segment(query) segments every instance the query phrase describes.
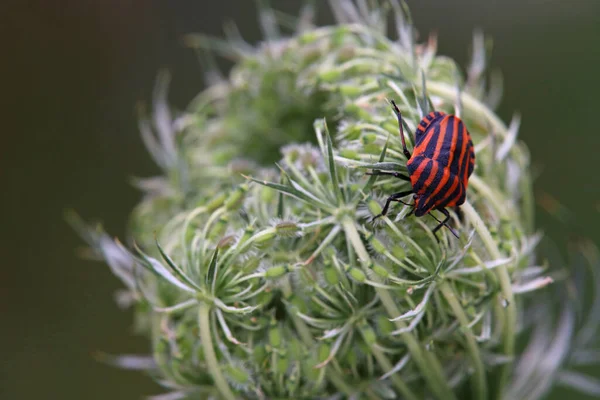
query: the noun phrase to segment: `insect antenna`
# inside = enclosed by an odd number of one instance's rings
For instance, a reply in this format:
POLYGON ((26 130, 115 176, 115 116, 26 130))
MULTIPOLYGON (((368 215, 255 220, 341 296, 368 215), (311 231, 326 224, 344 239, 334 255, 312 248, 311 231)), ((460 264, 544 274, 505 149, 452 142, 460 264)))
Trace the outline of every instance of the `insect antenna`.
POLYGON ((407 148, 406 144, 403 130, 402 117, 401 113, 394 100, 388 99, 392 106, 393 110, 397 117, 398 121, 399 128, 401 140, 402 142, 403 152, 407 159, 408 161, 411 157, 411 155, 407 148))

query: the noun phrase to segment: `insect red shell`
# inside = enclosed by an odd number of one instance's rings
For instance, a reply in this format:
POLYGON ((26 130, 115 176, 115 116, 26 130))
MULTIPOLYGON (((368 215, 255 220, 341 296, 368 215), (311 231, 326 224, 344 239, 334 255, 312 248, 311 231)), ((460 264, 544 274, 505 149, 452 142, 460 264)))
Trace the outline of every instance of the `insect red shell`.
POLYGON ((465 202, 468 180, 474 169, 475 157, 474 148, 470 135, 461 119, 454 115, 450 115, 443 112, 431 112, 422 119, 416 130, 415 145, 412 155, 407 163, 411 185, 416 196, 415 201, 415 216, 419 217, 434 209, 459 206, 465 202))
POLYGON ((392 108, 397 116, 403 152, 407 159, 408 176, 398 172, 387 172, 375 170, 369 175, 387 175, 411 182, 412 190, 395 193, 388 197, 381 213, 373 218, 374 219, 387 214, 391 202, 396 201, 402 202, 401 198, 412 194, 415 199, 413 211, 416 217, 420 217, 435 209, 439 211, 446 217, 432 231, 438 240, 436 232, 444 225, 458 238, 458 233, 448 225, 450 215, 446 207, 457 207, 465 202, 469 178, 473 171, 475 163, 474 147, 469 133, 459 117, 441 112, 432 112, 421 119, 415 134, 415 146, 412 154, 408 151, 404 137, 402 115, 395 102, 391 99, 392 108))

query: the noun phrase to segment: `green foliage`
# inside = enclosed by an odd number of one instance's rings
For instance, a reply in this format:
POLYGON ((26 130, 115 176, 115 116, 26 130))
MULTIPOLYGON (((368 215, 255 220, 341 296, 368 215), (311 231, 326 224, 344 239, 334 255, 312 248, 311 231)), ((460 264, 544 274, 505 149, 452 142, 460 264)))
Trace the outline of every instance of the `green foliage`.
MULTIPOLYGON (((181 114, 173 117, 166 103, 167 75, 159 76, 152 120, 143 118, 140 127, 148 149, 165 174, 136 182, 147 194, 132 215, 130 247, 113 241, 101 231, 92 231, 75 222, 90 244, 125 284, 136 309, 136 326, 151 339, 154 365, 149 369, 159 382, 184 397, 323 399, 338 394, 355 398, 532 399, 513 377, 517 332, 529 309, 522 295, 553 282, 546 269, 537 266, 534 251, 539 238, 534 229, 529 156, 525 146, 517 141, 518 117, 507 127, 491 109, 499 88, 486 89, 485 46, 480 36, 476 36, 472 64, 465 79, 453 61, 436 54, 436 38, 416 45, 412 26, 404 8, 393 1, 369 7, 362 1, 330 1, 339 24, 315 28, 307 17, 313 12, 307 5, 292 36, 278 36, 280 23, 290 20, 264 7, 260 14, 267 39, 256 48, 231 35, 227 41, 196 36, 186 38, 203 60, 211 85, 181 114), (462 219, 452 218, 461 238, 442 231, 439 245, 432 234, 434 219, 406 217, 410 207, 400 206, 375 224, 369 222, 388 193, 408 189, 406 181, 365 175, 367 169, 404 171, 406 161, 387 97, 394 99, 403 113, 408 143, 421 117, 431 108, 461 115, 475 142, 477 161, 462 219), (211 69, 213 50, 237 61, 227 80, 211 69), (397 39, 386 37, 388 10, 392 11, 397 39)), ((148 365, 121 358, 119 365, 148 365)), ((534 389, 543 394, 543 384, 534 389)))

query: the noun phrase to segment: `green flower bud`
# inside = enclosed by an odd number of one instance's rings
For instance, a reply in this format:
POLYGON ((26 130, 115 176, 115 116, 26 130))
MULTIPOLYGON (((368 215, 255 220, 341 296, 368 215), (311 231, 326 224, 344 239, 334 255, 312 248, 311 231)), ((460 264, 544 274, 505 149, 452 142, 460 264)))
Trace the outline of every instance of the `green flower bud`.
POLYGON ((247 185, 241 185, 236 188, 229 196, 225 201, 224 205, 227 210, 232 210, 236 209, 240 207, 246 194, 248 190, 247 185))
POLYGON ((250 376, 247 371, 234 365, 228 364, 224 366, 225 372, 228 378, 236 383, 242 385, 247 385, 250 381, 250 376))
POLYGON ((271 279, 275 278, 279 278, 290 271, 290 267, 288 266, 283 266, 279 265, 281 266, 276 266, 268 269, 265 273, 265 277, 271 279))
POLYGON ((347 270, 348 275, 353 279, 358 282, 361 283, 365 283, 367 279, 365 272, 361 269, 352 267, 347 270))
POLYGON ((281 346, 282 338, 281 332, 279 326, 276 325, 269 330, 268 338, 269 336, 269 342, 272 347, 276 349, 280 347, 281 346))
POLYGON ((294 237, 302 231, 300 227, 297 223, 290 221, 284 221, 275 225, 276 234, 281 236, 288 237, 294 237))
POLYGON ((369 346, 374 345, 377 341, 377 335, 374 329, 365 321, 364 321, 360 323, 358 327, 365 343, 369 346))
MULTIPOLYGON (((167 75, 161 74, 156 91, 156 118, 161 119, 152 150, 164 173, 165 188, 159 193, 149 191, 133 213, 130 233, 140 251, 133 251, 97 230, 80 229, 94 250, 123 281, 134 308, 137 329, 152 339, 156 379, 192 398, 355 398, 531 399, 543 395, 551 382, 570 380, 591 389, 597 386, 564 368, 572 358, 559 355, 585 354, 583 339, 573 340, 577 320, 597 320, 596 315, 575 319, 573 299, 578 297, 577 284, 567 283, 569 296, 559 322, 552 321, 547 294, 556 284, 536 260, 536 233, 528 149, 516 138, 517 121, 506 125, 486 102, 490 91, 498 89, 486 74, 488 55, 483 37, 475 36, 472 65, 464 71, 450 58, 437 55, 436 40, 419 43, 404 1, 330 0, 336 24, 314 28, 309 1, 292 34, 281 37, 279 24, 295 21, 262 6, 261 21, 268 37, 254 48, 232 34, 224 41, 190 34, 185 41, 197 50, 207 75, 218 76, 209 48, 234 60, 229 77, 205 90, 174 121, 168 120, 167 75), (422 218, 409 213, 415 200, 410 194, 411 182, 389 176, 367 176, 370 171, 409 173, 395 113, 386 100, 394 100, 401 112, 408 153, 414 153, 415 132, 423 117, 433 110, 459 116, 476 147, 474 172, 469 176, 465 202, 457 210, 449 206, 450 219, 433 234, 443 213, 435 208, 422 218), (541 341, 536 331, 527 358, 521 358, 519 329, 552 329, 554 323, 562 328, 541 341), (391 202, 387 219, 375 219, 389 195, 406 192, 405 205, 391 202), (386 37, 393 20, 394 38, 386 37)), ((585 260, 597 271, 593 251, 585 249, 585 260)))

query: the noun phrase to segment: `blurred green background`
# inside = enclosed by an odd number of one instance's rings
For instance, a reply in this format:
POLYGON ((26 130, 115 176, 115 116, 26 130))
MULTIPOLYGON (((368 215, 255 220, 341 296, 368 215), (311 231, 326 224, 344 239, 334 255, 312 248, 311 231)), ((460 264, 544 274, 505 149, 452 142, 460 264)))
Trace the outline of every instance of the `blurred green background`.
MULTIPOLYGON (((170 101, 181 109, 203 87, 201 71, 192 52, 181 46, 181 35, 192 31, 220 35, 223 21, 233 19, 250 42, 260 39, 254 2, 243 0, 200 1, 84 0, 28 1, 3 0, 0 6, 2 134, 0 148, 0 251, 3 257, 0 272, 0 399, 134 399, 161 391, 148 378, 138 373, 120 371, 93 361, 91 354, 98 350, 114 353, 144 353, 147 342, 131 334, 131 313, 117 309, 112 294, 121 286, 104 265, 78 259, 75 250, 83 243, 63 221, 63 209, 74 208, 86 218, 99 218, 111 234, 123 237, 127 215, 140 197, 128 182, 130 175, 147 176, 158 172, 145 151, 138 135, 134 110, 137 102, 149 100, 157 70, 166 66, 173 73, 170 101)), ((549 193, 574 212, 567 229, 539 210, 538 226, 559 239, 566 233, 589 236, 600 243, 600 180, 598 176, 600 140, 597 114, 600 102, 600 1, 531 0, 489 1, 408 0, 416 24, 423 38, 432 30, 438 31, 440 52, 452 56, 465 67, 474 28, 481 28, 494 39, 493 66, 505 76, 505 95, 499 113, 508 121, 515 110, 524 116, 520 136, 531 148, 535 167, 542 171, 535 188, 549 193)), ((281 10, 296 12, 301 1, 272 1, 281 10)), ((323 1, 320 17, 321 22, 332 21, 323 1)))

